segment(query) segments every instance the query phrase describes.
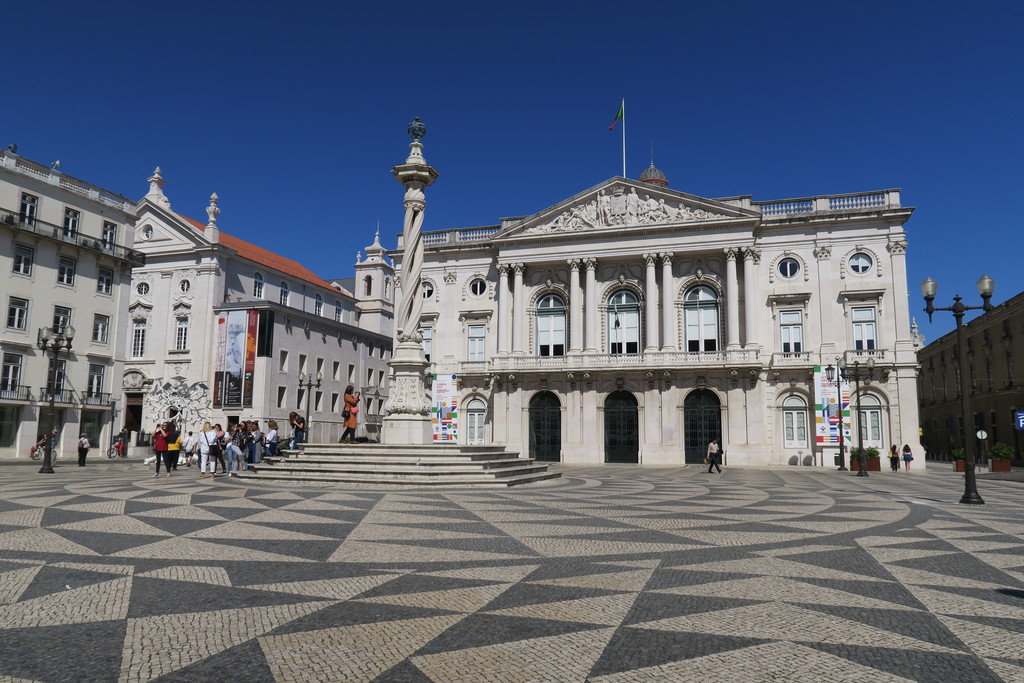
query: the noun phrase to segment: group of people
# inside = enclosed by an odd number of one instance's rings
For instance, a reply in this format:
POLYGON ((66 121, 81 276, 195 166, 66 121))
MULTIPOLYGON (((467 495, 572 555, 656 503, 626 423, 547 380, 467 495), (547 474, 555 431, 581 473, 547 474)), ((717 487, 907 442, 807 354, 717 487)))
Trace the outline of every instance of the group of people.
POLYGON ((890 460, 891 470, 894 472, 899 471, 901 458, 903 462, 903 466, 906 471, 910 471, 911 463, 914 459, 909 444, 904 444, 901 453, 897 445, 893 444, 890 449, 888 456, 890 460))
POLYGON ((276 455, 279 435, 277 421, 269 420, 267 432, 263 432, 257 420, 229 425, 229 431, 224 431, 220 423, 205 422, 199 434, 190 431, 183 437, 172 422, 164 422, 156 426, 153 432, 153 458, 145 460, 147 464, 156 461, 156 471, 154 476, 159 477, 162 463, 168 478, 183 460, 184 466, 190 467, 196 460, 200 467, 200 478, 214 477, 219 463, 221 473, 247 469, 248 465, 260 462, 264 455, 276 455))

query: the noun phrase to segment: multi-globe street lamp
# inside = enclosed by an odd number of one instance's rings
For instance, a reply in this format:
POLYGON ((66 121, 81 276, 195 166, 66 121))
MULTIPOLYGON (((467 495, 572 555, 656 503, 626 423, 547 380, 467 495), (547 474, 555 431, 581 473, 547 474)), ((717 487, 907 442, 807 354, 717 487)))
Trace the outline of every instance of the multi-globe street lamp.
POLYGON ((935 307, 933 303, 936 296, 938 285, 936 281, 929 277, 922 282, 921 291, 926 303, 925 311, 931 320, 934 311, 951 311, 956 319, 956 332, 962 428, 964 437, 963 444, 965 451, 965 491, 959 502, 963 504, 985 504, 977 490, 975 472, 977 461, 977 448, 975 442, 969 435, 972 423, 969 394, 966 385, 968 373, 966 336, 963 332, 963 318, 966 311, 973 310, 982 310, 988 312, 994 308, 991 302, 995 281, 987 275, 983 275, 975 284, 983 301, 983 306, 970 306, 964 305, 959 295, 954 296, 954 304, 949 307, 935 307))
POLYGON ((837 367, 830 364, 825 368, 826 377, 829 382, 836 382, 838 396, 839 422, 838 426, 839 432, 839 466, 837 471, 848 471, 845 462, 845 424, 842 401, 842 390, 841 386, 844 381, 848 381, 843 375, 842 370, 844 364, 837 355, 837 361, 839 361, 839 368, 837 374, 837 367))
POLYGON ((321 385, 323 377, 323 373, 319 371, 315 375, 299 372, 299 387, 304 389, 306 393, 305 428, 304 433, 304 442, 308 443, 310 440, 310 400, 313 387, 319 389, 321 385))
POLYGON ((66 349, 70 353, 75 332, 74 327, 69 324, 57 328, 43 327, 38 330, 37 345, 44 353, 51 352, 53 356, 47 376, 47 384, 45 393, 48 397, 49 409, 49 426, 44 432, 45 437, 44 450, 44 461, 39 473, 54 473, 52 465, 53 432, 56 428, 55 404, 57 363, 59 352, 66 349))
POLYGON ((864 448, 864 435, 866 428, 864 423, 861 402, 860 382, 869 383, 874 378, 875 358, 869 357, 866 362, 865 366, 862 370, 860 361, 854 361, 851 368, 845 361, 840 361, 841 374, 854 382, 854 392, 856 396, 856 405, 858 440, 859 469, 856 476, 868 477, 866 452, 864 448))

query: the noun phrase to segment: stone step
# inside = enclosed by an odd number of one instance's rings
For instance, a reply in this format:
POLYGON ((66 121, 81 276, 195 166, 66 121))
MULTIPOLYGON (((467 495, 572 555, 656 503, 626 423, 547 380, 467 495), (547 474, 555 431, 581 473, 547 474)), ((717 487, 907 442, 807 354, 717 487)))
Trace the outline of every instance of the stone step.
POLYGON ((386 455, 365 456, 347 455, 303 455, 296 457, 283 458, 277 457, 265 457, 261 462, 273 466, 314 466, 337 465, 396 466, 407 467, 440 468, 447 467, 472 470, 473 469, 515 466, 530 463, 532 460, 515 457, 469 460, 449 458, 428 458, 416 459, 404 456, 394 457, 386 455))
POLYGON ((382 473, 343 473, 304 471, 273 470, 269 468, 257 473, 252 470, 234 472, 231 476, 249 480, 283 481, 301 483, 345 483, 391 485, 438 486, 507 487, 561 477, 560 473, 545 471, 531 472, 499 477, 485 477, 478 473, 473 475, 443 474, 422 474, 394 475, 382 473))
POLYGON ((547 464, 536 464, 519 459, 513 463, 481 463, 440 466, 419 466, 413 463, 313 462, 296 461, 269 463, 250 464, 248 468, 258 473, 286 471, 309 472, 357 473, 421 474, 428 476, 438 476, 479 473, 488 476, 502 476, 506 473, 529 471, 543 471, 547 469, 547 464))

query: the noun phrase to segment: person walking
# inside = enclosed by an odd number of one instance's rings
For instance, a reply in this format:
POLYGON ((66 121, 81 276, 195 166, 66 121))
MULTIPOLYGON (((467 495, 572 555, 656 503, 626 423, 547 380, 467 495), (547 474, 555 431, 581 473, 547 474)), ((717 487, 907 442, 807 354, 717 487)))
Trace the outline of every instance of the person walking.
POLYGON ((214 478, 216 470, 216 459, 219 454, 219 447, 217 437, 217 433, 208 421, 203 424, 201 435, 197 437, 200 456, 200 479, 206 478, 208 469, 210 478, 214 478))
POLYGON ((86 434, 82 433, 78 442, 78 464, 81 468, 85 466, 86 457, 91 446, 88 438, 86 434))
POLYGON ((198 442, 192 431, 189 431, 182 445, 182 451, 184 452, 185 460, 185 466, 190 468, 193 458, 196 453, 198 442))
POLYGON ((897 445, 893 444, 890 449, 888 456, 890 460, 891 470, 894 472, 898 471, 899 467, 900 456, 899 451, 897 445))
POLYGON ((359 410, 360 392, 354 392, 354 386, 348 385, 345 390, 344 397, 344 406, 342 414, 345 429, 342 435, 342 441, 348 443, 352 443, 355 439, 356 430, 358 425, 357 414, 359 410))
POLYGON ((712 473, 712 470, 716 468, 718 473, 722 471, 720 465, 722 452, 718 440, 713 439, 708 445, 707 456, 707 461, 709 465, 708 473, 712 473))
POLYGON ((182 443, 183 443, 180 433, 173 423, 167 423, 167 427, 170 431, 167 439, 168 443, 168 448, 167 452, 169 467, 168 472, 172 471, 176 471, 181 452, 182 443))
POLYGON ((212 428, 216 434, 216 440, 217 448, 215 452, 215 457, 221 468, 221 474, 227 474, 227 466, 225 462, 225 452, 228 440, 226 435, 220 423, 216 423, 212 428))
POLYGON ((304 442, 306 425, 304 418, 294 411, 289 414, 289 420, 291 427, 289 450, 295 450, 297 446, 304 442))
POLYGON ((166 427, 166 423, 156 424, 153 433, 153 448, 156 458, 156 471, 154 477, 159 477, 160 471, 161 463, 165 463, 167 476, 170 476, 170 461, 167 456, 169 431, 166 427))
POLYGON ((237 471, 243 467, 245 458, 244 451, 245 435, 241 424, 236 424, 231 430, 227 446, 227 461, 228 471, 232 471, 232 464, 234 470, 237 471))
POLYGON ((265 438, 266 442, 266 455, 270 457, 276 456, 277 452, 279 438, 278 423, 274 420, 270 420, 268 423, 268 431, 265 438))
POLYGON ((902 457, 904 464, 904 470, 909 472, 910 468, 910 463, 914 460, 909 444, 904 444, 902 451, 902 457))

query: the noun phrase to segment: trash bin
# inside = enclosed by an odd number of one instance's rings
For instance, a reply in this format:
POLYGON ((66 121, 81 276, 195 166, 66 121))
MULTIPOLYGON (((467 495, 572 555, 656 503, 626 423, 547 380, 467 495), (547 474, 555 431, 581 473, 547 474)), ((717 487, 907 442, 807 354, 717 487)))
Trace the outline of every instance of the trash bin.
POLYGON ((842 465, 841 460, 841 456, 839 455, 835 455, 834 458, 834 464, 838 467, 842 465))

